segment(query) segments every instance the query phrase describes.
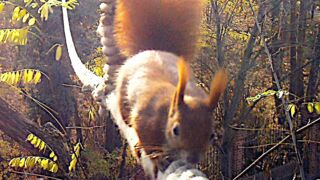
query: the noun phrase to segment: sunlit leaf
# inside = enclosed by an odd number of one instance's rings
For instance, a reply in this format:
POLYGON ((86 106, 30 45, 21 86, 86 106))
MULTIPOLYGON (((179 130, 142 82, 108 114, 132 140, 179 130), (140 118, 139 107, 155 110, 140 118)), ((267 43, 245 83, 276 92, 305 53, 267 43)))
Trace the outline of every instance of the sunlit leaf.
POLYGON ((56 154, 52 151, 49 156, 51 158, 53 158, 55 155, 56 154))
POLYGON ((31 82, 33 78, 34 72, 33 70, 29 70, 28 69, 27 74, 26 82, 29 83, 31 82))
POLYGON ((36 75, 35 73, 33 82, 36 84, 38 84, 41 80, 41 72, 40 71, 36 71, 36 75))
POLYGON ((308 103, 307 105, 307 109, 309 113, 313 113, 313 109, 314 111, 313 107, 313 103, 308 103))
POLYGON ((33 168, 34 167, 36 162, 36 158, 34 157, 33 157, 30 159, 29 168, 33 168))
POLYGON ((40 165, 45 171, 48 167, 49 161, 49 159, 42 159, 41 163, 40 164, 40 165))
POLYGON ((41 140, 42 139, 38 138, 37 143, 33 146, 36 148, 38 148, 40 146, 41 140))
POLYGON ((21 158, 19 163, 19 167, 24 167, 25 165, 25 158, 21 158))
POLYGON ((75 171, 77 160, 76 158, 74 159, 70 162, 69 168, 69 172, 73 171, 74 169, 75 171))
POLYGON ((314 105, 315 111, 319 116, 320 114, 320 102, 316 102, 314 105))
POLYGON ((4 3, 0 3, 0 13, 3 11, 5 3, 4 5, 4 3))
POLYGON ((61 58, 62 54, 62 46, 60 45, 58 45, 56 49, 55 58, 58 62, 61 58))
POLYGON ((30 26, 34 25, 36 21, 37 20, 33 17, 34 18, 29 19, 28 24, 30 26))
POLYGON ((56 173, 57 173, 58 169, 58 165, 56 163, 54 164, 53 164, 52 168, 50 170, 51 172, 56 173))
POLYGON ((30 15, 28 12, 25 16, 24 14, 23 20, 22 18, 23 23, 27 22, 28 19, 30 15))
POLYGON ((31 157, 27 157, 25 161, 25 168, 26 168, 30 167, 31 157))
POLYGON ((31 142, 32 145, 35 145, 37 142, 38 138, 35 136, 34 136, 31 142))
POLYGON ((58 157, 56 155, 53 157, 53 161, 57 161, 58 157))
POLYGON ((31 141, 33 138, 34 136, 31 132, 27 137, 26 141, 31 141))
POLYGON ((46 145, 44 141, 41 141, 41 143, 39 149, 41 152, 45 147, 46 145))

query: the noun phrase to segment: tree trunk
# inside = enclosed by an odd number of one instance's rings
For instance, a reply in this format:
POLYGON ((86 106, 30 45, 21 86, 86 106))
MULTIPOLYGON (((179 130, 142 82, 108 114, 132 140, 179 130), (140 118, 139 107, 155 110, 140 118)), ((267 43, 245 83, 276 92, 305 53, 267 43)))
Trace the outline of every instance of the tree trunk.
MULTIPOLYGON (((228 126, 232 123, 240 104, 242 98, 244 93, 244 88, 246 76, 251 63, 250 59, 255 45, 258 34, 258 27, 255 25, 251 33, 251 35, 244 53, 244 56, 237 76, 235 82, 234 90, 236 90, 236 92, 232 98, 231 102, 227 109, 225 109, 224 115, 225 119, 223 123, 223 126, 225 130, 222 147, 224 153, 221 160, 221 168, 223 176, 227 179, 231 179, 232 173, 231 165, 232 165, 231 158, 232 160, 232 153, 234 133, 236 133, 228 126)), ((258 18, 258 22, 261 23, 264 16, 265 8, 264 3, 259 7, 258 18)))
MULTIPOLYGON (((297 9, 296 4, 297 4, 296 0, 290 0, 290 45, 290 71, 294 71, 298 67, 297 64, 297 36, 297 23, 296 18, 297 20, 296 9, 297 9)), ((294 73, 293 72, 290 76, 290 84, 289 91, 294 94, 297 94, 297 88, 298 76, 294 73)), ((295 98, 295 97, 291 95, 289 99, 294 100, 295 98)))

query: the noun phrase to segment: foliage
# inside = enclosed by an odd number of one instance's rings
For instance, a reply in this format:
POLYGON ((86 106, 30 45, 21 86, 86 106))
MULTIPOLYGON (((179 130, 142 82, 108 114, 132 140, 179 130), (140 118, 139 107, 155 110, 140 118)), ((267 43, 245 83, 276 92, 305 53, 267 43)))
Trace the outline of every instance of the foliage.
POLYGON ((33 84, 37 84, 40 82, 41 82, 42 73, 38 70, 32 69, 22 69, 24 70, 15 71, 0 73, 0 82, 2 82, 15 86, 21 83, 22 83, 25 85, 33 84))
POLYGON ((58 169, 58 164, 55 162, 49 159, 43 157, 35 156, 28 156, 24 157, 14 158, 9 162, 9 166, 15 168, 33 169, 35 166, 36 164, 44 170, 47 170, 53 173, 57 173, 58 169))
POLYGON ((76 168, 76 166, 80 156, 80 152, 82 148, 82 146, 80 142, 78 142, 73 148, 73 153, 72 151, 71 159, 72 159, 69 165, 69 170, 70 172, 75 170, 76 168))

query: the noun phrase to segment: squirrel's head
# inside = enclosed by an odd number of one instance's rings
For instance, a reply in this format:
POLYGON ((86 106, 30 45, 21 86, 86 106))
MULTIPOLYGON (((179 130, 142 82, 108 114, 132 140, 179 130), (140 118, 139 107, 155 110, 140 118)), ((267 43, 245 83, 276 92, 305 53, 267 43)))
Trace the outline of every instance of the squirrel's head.
POLYGON ((197 163, 200 159, 201 156, 205 151, 209 142, 212 131, 212 111, 217 105, 219 98, 226 88, 227 80, 227 75, 222 69, 217 73, 212 81, 209 96, 205 99, 196 98, 185 95, 185 90, 189 76, 187 64, 181 59, 178 64, 179 74, 179 81, 176 90, 172 99, 168 116, 168 122, 166 130, 166 136, 168 148, 174 153, 174 155, 191 163, 197 163))

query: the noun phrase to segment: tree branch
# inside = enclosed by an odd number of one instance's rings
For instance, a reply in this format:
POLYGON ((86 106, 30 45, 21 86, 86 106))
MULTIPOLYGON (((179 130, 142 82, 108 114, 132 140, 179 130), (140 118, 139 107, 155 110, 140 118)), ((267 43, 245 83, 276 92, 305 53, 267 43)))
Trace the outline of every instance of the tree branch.
MULTIPOLYGON (((286 111, 287 107, 288 107, 288 103, 282 95, 281 99, 282 103, 284 106, 285 113, 286 119, 287 119, 289 124, 290 130, 291 135, 298 162, 300 173, 300 175, 302 179, 303 180, 305 179, 305 175, 304 172, 302 159, 299 151, 297 146, 297 142, 295 132, 293 125, 292 120, 288 111, 286 111)), ((262 30, 255 12, 253 8, 252 4, 250 0, 248 0, 252 12, 253 12, 257 28, 258 28, 259 32, 261 35, 261 39, 263 43, 265 50, 266 54, 267 54, 271 70, 278 90, 281 90, 281 86, 279 80, 279 79, 274 69, 273 65, 272 61, 273 62, 271 54, 269 49, 268 48, 266 41, 262 33, 262 30)))
MULTIPOLYGON (((268 150, 257 158, 257 159, 248 166, 234 178, 232 179, 234 180, 238 179, 242 176, 251 168, 258 162, 263 158, 274 150, 282 144, 292 136, 290 135, 288 135, 280 141, 275 145, 268 150)), ((319 118, 300 128, 295 132, 299 133, 302 132, 307 129, 309 128, 320 121, 320 118, 319 118)))

